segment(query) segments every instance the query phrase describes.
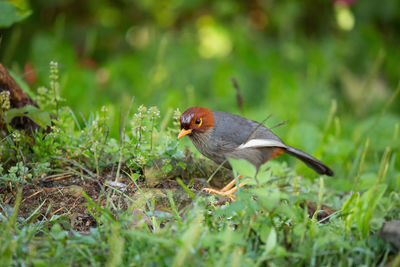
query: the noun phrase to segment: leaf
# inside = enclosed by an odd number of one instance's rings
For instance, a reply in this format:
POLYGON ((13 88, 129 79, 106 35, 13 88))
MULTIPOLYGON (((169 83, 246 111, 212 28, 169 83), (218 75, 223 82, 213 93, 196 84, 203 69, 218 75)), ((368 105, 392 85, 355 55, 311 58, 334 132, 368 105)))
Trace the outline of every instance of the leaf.
POLYGON ((287 199, 288 198, 286 194, 282 192, 278 191, 269 191, 265 188, 254 188, 256 189, 251 189, 250 192, 256 195, 258 199, 258 203, 260 203, 269 211, 271 211, 276 208, 283 199, 287 199))
POLYGON ((256 173, 256 167, 246 160, 242 159, 238 159, 228 158, 228 160, 233 169, 239 174, 245 177, 254 177, 256 173))
POLYGON ((368 235, 370 230, 369 224, 372 218, 373 213, 380 200, 383 196, 387 188, 387 184, 381 184, 376 187, 374 187, 369 190, 362 195, 360 203, 361 203, 359 209, 357 213, 358 219, 358 224, 361 231, 364 237, 368 235))
POLYGON ((21 88, 22 90, 28 94, 28 96, 32 98, 32 100, 35 96, 35 94, 30 88, 26 82, 22 77, 21 79, 21 75, 19 75, 12 71, 13 70, 8 70, 8 71, 11 76, 17 83, 21 88))
POLYGON ((360 195, 358 192, 357 193, 353 193, 350 198, 346 200, 342 207, 342 212, 341 210, 342 215, 344 215, 343 221, 346 231, 349 232, 351 228, 351 225, 353 221, 355 214, 356 209, 357 211, 357 206, 359 205, 360 195))
POLYGON ((29 16, 32 12, 32 11, 28 9, 26 10, 21 10, 12 4, 6 1, 0 1, 0 28, 5 28, 9 27, 15 23, 23 20, 29 16))
POLYGON ((12 119, 16 117, 20 117, 24 116, 29 118, 42 127, 45 128, 51 124, 51 120, 49 114, 45 111, 39 109, 31 105, 27 105, 22 108, 17 108, 11 109, 5 112, 4 115, 4 119, 5 123, 9 124, 12 120, 12 119))
POLYGON ((266 242, 265 249, 266 253, 269 254, 275 247, 277 243, 277 234, 274 228, 271 228, 271 229, 266 242))

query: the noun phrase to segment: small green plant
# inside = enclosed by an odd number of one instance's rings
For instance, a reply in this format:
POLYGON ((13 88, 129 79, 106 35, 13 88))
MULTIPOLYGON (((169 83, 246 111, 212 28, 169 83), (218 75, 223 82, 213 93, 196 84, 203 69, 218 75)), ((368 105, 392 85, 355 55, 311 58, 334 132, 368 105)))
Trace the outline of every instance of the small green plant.
POLYGON ((41 108, 50 112, 57 117, 59 116, 59 110, 61 107, 61 103, 65 101, 60 96, 59 70, 58 62, 52 61, 50 63, 50 72, 49 77, 50 81, 49 85, 49 89, 43 86, 38 88, 37 91, 36 100, 41 108))
POLYGON ((10 92, 8 91, 2 91, 0 94, 0 127, 1 129, 4 123, 4 115, 6 111, 10 109, 10 92))

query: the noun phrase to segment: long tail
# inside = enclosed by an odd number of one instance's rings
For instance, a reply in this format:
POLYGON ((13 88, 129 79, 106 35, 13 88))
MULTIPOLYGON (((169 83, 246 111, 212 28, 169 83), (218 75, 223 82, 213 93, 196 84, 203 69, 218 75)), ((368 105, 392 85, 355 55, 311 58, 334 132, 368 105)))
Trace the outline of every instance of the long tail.
POLYGON ((308 166, 314 170, 318 173, 324 175, 333 176, 334 172, 328 167, 320 161, 319 160, 304 152, 300 150, 293 147, 287 146, 286 151, 289 154, 294 156, 302 161, 308 166))

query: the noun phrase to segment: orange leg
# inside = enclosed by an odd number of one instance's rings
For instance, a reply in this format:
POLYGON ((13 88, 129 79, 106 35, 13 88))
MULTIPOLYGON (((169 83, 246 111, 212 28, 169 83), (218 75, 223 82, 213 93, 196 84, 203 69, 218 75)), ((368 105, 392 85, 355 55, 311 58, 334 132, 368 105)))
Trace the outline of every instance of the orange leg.
MULTIPOLYGON (((234 186, 236 185, 236 179, 233 179, 232 181, 228 183, 225 187, 220 190, 220 191, 225 192, 229 190, 234 186)), ((237 178, 240 183, 240 179, 241 179, 244 177, 241 175, 240 174, 237 178)))
MULTIPOLYGON (((238 190, 238 188, 239 188, 247 184, 244 182, 239 184, 239 186, 240 187, 236 186, 236 181, 234 178, 232 181, 228 183, 225 187, 220 190, 209 188, 204 188, 203 191, 204 191, 211 194, 215 194, 227 197, 232 201, 236 199, 236 196, 232 194, 238 190)), ((244 176, 240 175, 236 178, 240 181, 240 179, 244 176)))

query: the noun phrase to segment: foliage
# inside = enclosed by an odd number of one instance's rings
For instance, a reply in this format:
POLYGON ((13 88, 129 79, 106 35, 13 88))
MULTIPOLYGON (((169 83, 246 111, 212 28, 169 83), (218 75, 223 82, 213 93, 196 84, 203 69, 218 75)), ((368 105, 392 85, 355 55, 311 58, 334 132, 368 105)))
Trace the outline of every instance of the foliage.
POLYGON ((26 5, 25 1, 9 1, 4 0, 0 1, 0 28, 10 27, 12 25, 27 18, 31 14, 31 10, 24 5, 26 5))
POLYGON ((48 126, 50 126, 50 118, 48 113, 37 108, 31 105, 28 105, 22 108, 17 108, 11 109, 5 112, 4 115, 4 123, 9 124, 10 124, 13 118, 18 117, 25 116, 31 119, 40 126, 44 128, 48 126))
MULTIPOLYGON (((163 214, 151 215, 150 211, 146 212, 152 219, 152 231, 144 222, 132 226, 135 217, 130 210, 109 210, 101 207, 88 197, 88 207, 97 219, 98 227, 92 228, 89 234, 81 234, 71 230, 64 217, 54 217, 49 220, 31 224, 22 218, 15 222, 15 212, 1 218, 3 230, 12 227, 7 231, 2 231, 2 259, 13 260, 15 264, 82 264, 99 265, 108 264, 169 265, 180 266, 184 265, 197 266, 221 264, 254 265, 266 264, 275 265, 289 264, 297 266, 308 265, 338 265, 357 266, 361 264, 372 266, 384 263, 394 250, 375 235, 365 234, 364 230, 375 232, 385 219, 398 214, 399 207, 393 208, 393 202, 400 202, 400 196, 397 191, 378 199, 379 206, 366 204, 371 192, 357 193, 343 197, 324 186, 324 179, 320 179, 319 185, 296 176, 294 172, 289 170, 282 172, 283 164, 273 164, 262 171, 258 179, 259 185, 240 191, 237 201, 220 207, 215 204, 215 197, 197 197, 189 209, 178 211, 176 218, 168 223, 162 229, 161 224, 166 219, 163 214), (301 205, 301 199, 311 199, 317 201, 319 205, 334 202, 339 210, 323 220, 318 220, 316 214, 311 219, 301 205), (373 221, 366 221, 363 214, 374 214, 373 221)), ((18 201, 14 207, 18 210, 18 201)))
MULTIPOLYGON (((397 250, 378 236, 384 221, 399 219, 400 209, 399 109, 398 48, 399 1, 389 1, 384 5, 370 1, 205 1, 110 1, 46 1, 0 1, 1 50, 0 59, 26 89, 35 88, 29 92, 41 108, 11 109, 7 92, 0 95, 0 125, 8 124, 13 117, 24 114, 43 126, 49 126, 50 132, 38 131, 31 135, 8 127, 0 135, 0 263, 7 265, 153 265, 196 266, 211 265, 370 266, 387 264, 396 257, 397 250), (74 231, 72 214, 57 216, 41 210, 43 203, 22 214, 23 192, 29 186, 41 187, 42 177, 67 170, 83 180, 101 182, 105 179, 116 181, 128 173, 138 195, 143 195, 147 179, 144 169, 154 164, 154 159, 163 158, 162 174, 167 174, 176 166, 187 168, 181 161, 188 140, 177 141, 179 111, 197 105, 238 113, 260 122, 272 114, 265 124, 271 127, 289 119, 289 124, 272 129, 287 143, 311 153, 332 167, 336 175, 332 178, 320 177, 299 162, 284 156, 266 164, 255 178, 255 169, 245 161, 230 161, 236 174, 245 174, 247 186, 238 191, 236 202, 221 205, 215 196, 201 194, 177 177, 172 177, 193 202, 182 208, 171 193, 168 197, 168 210, 158 210, 155 198, 145 198, 144 204, 130 197, 123 191, 104 183, 99 198, 105 200, 101 205, 84 192, 86 209, 95 219, 97 225, 86 232, 74 231), (236 103, 237 93, 229 80, 237 78, 243 110, 236 103), (336 211, 323 217, 325 205, 336 211), (128 203, 128 208, 121 208, 122 203, 128 203), (309 203, 316 203, 315 212, 309 203)), ((204 180, 221 178, 212 175, 204 180)))
MULTIPOLYGON (((367 143, 356 161, 359 170, 353 186, 354 191, 349 193, 324 185, 329 179, 310 180, 296 174, 294 170, 277 161, 268 162, 255 177, 254 167, 245 161, 229 159, 235 171, 246 176, 247 187, 241 189, 235 202, 219 206, 214 196, 193 196, 195 201, 187 207, 177 211, 173 198, 170 198, 171 212, 156 212, 150 198, 144 207, 129 197, 130 208, 122 210, 115 206, 102 207, 87 196, 87 208, 96 219, 97 225, 87 234, 76 232, 72 229, 68 218, 55 216, 44 220, 34 220, 39 216, 37 208, 26 218, 17 216, 22 192, 17 194, 13 210, 2 203, 0 217, 2 233, 0 250, 2 261, 16 265, 31 264, 149 265, 187 265, 196 266, 221 264, 252 265, 335 265, 340 264, 349 266, 385 264, 396 250, 375 235, 385 221, 396 218, 400 211, 399 184, 390 185, 387 176, 390 168, 396 168, 392 163, 389 147, 377 163, 381 166, 370 174, 375 181, 373 187, 367 188, 358 186, 365 182, 363 166, 367 160, 367 143), (327 204, 333 206, 337 211, 321 220, 318 216, 321 206, 327 204), (317 209, 310 218, 307 212, 307 201, 317 202, 317 209), (138 216, 150 217, 150 226, 143 220, 132 225, 138 216), (139 207, 144 213, 140 215, 133 212, 134 207, 139 207)), ((134 114, 127 110, 122 121, 119 141, 110 137, 107 124, 108 109, 104 108, 88 117, 83 128, 77 123, 75 115, 67 107, 59 107, 57 120, 53 119, 52 131, 48 134, 41 132, 35 133, 33 142, 22 132, 14 131, 4 145, 16 161, 14 166, 10 161, 1 169, 1 184, 19 188, 24 184, 33 182, 44 173, 60 168, 68 161, 95 172, 93 178, 98 177, 109 164, 119 163, 118 167, 127 166, 132 170, 132 180, 140 176, 141 169, 155 157, 183 158, 175 139, 178 129, 176 122, 173 128, 166 128, 166 122, 160 123, 160 113, 157 108, 140 105, 134 114), (28 165, 22 159, 30 161, 28 165)), ((327 141, 336 131, 326 130, 327 141)), ((163 120, 171 120, 169 115, 163 120)), ((179 111, 174 115, 179 118, 179 111)))

